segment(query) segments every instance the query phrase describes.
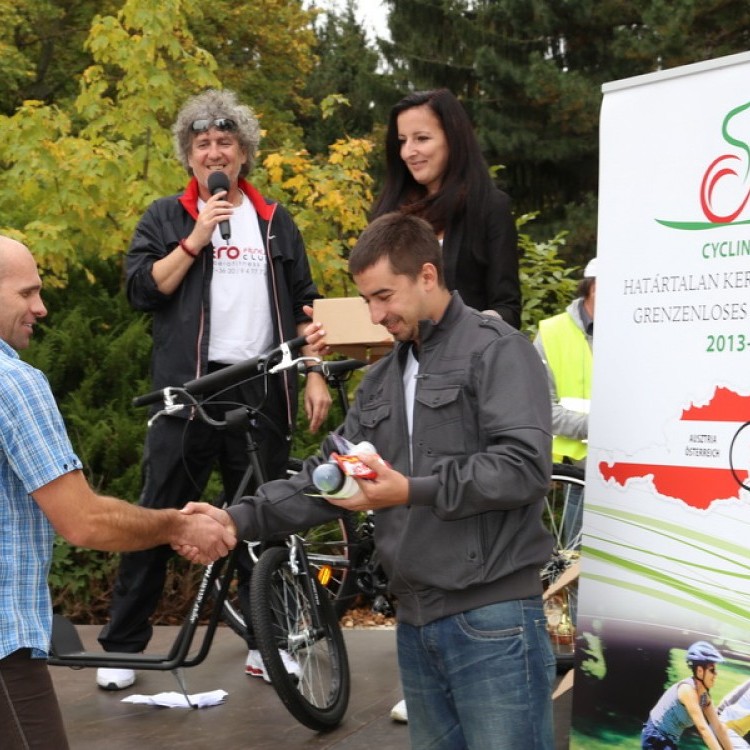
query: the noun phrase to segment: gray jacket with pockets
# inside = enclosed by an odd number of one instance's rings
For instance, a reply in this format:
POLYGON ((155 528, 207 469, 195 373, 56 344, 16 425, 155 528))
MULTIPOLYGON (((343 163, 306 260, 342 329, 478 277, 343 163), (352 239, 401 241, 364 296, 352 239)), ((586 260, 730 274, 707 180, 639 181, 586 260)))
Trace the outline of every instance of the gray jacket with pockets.
MULTIPOLYGON (((445 616, 502 601, 526 598, 541 594, 540 569, 551 553, 552 539, 542 523, 543 504, 551 469, 550 403, 544 368, 528 338, 497 318, 484 315, 464 305, 456 292, 440 322, 422 321, 412 437, 413 463, 410 467, 402 376, 404 359, 410 343, 399 343, 393 352, 372 366, 360 385, 341 432, 354 444, 367 439, 395 469, 409 476, 409 504, 376 512, 376 543, 393 592, 398 599, 398 619, 419 626, 445 616)), ((323 499, 306 496, 312 470, 334 447, 324 441, 322 455, 308 459, 302 472, 292 479, 267 483, 256 496, 229 510, 243 538, 265 538, 303 529, 336 517, 340 511, 323 499)))

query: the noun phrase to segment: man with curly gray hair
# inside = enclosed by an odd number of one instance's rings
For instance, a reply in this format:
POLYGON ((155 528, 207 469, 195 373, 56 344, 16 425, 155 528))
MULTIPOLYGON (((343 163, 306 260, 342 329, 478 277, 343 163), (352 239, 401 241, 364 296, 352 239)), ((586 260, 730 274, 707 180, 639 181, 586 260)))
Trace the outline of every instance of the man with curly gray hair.
MULTIPOLYGON (((312 300, 320 296, 312 280, 302 237, 288 212, 278 203, 265 199, 246 179, 253 166, 260 138, 260 126, 253 111, 228 90, 207 90, 184 103, 173 128, 176 155, 191 177, 182 193, 156 200, 149 207, 136 228, 125 262, 128 300, 135 309, 152 314, 152 378, 154 390, 184 382, 260 354, 279 343, 309 331, 312 300)), ((212 429, 187 413, 157 419, 149 428, 144 449, 141 506, 179 508, 200 497, 217 461, 227 497, 233 497, 248 462, 243 439, 212 429)), ((105 651, 143 652, 153 632, 149 620, 161 597, 171 548, 163 547, 146 552, 122 555, 108 623, 98 637, 105 651)), ((223 394, 222 403, 262 405, 263 418, 258 420, 262 456, 271 476, 280 475, 286 467, 290 433, 296 417, 296 382, 287 375, 278 375, 265 394, 257 382, 246 383, 223 394)), ((325 420, 332 400, 322 376, 311 372, 305 381, 304 408, 313 432, 325 420)), ((122 689, 134 684, 133 670, 98 669, 97 682, 104 689, 122 689)), ((245 671, 254 676, 266 676, 262 661, 251 640, 245 671)), ((217 419, 224 419, 224 408, 215 405, 208 410, 217 419)))

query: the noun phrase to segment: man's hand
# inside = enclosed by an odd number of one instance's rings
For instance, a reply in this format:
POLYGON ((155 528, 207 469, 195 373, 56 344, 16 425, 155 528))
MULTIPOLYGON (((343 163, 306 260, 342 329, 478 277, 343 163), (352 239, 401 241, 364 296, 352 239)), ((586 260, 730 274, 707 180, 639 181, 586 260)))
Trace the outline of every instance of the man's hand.
MULTIPOLYGON (((307 346, 303 349, 304 354, 311 356, 323 357, 332 352, 325 342, 326 331, 323 328, 322 323, 308 322, 310 323, 298 325, 298 335, 305 335, 307 339, 307 346)), ((312 319, 313 315, 313 307, 306 304, 303 308, 304 313, 312 319)))
POLYGON ((234 212, 234 207, 228 199, 228 192, 222 191, 214 194, 206 201, 196 220, 195 225, 190 235, 190 246, 200 249, 210 242, 215 227, 222 221, 230 221, 234 212))
MULTIPOLYGON (((324 377, 318 373, 309 372, 307 378, 304 394, 304 408, 311 432, 316 432, 328 416, 332 400, 331 395, 324 377)), ((306 336, 308 345, 303 348, 302 354, 309 356, 321 357, 330 352, 324 341, 326 333, 320 323, 310 323, 298 327, 299 333, 306 336)), ((304 306, 303 311, 312 318, 313 310, 312 306, 304 306)))
POLYGON ((371 454, 358 454, 358 459, 376 473, 376 477, 372 479, 356 479, 360 489, 358 493, 348 498, 325 498, 328 502, 344 509, 355 511, 375 510, 394 506, 407 504, 409 491, 408 478, 399 472, 391 468, 379 456, 371 454))
POLYGON ((190 502, 180 511, 184 517, 185 528, 176 541, 172 543, 172 549, 193 563, 208 564, 226 555, 236 546, 237 541, 236 526, 227 512, 208 503, 198 502, 190 502))
POLYGON ((331 395, 324 377, 318 373, 308 373, 304 394, 304 408, 309 424, 309 430, 314 433, 318 430, 328 415, 332 401, 331 395))

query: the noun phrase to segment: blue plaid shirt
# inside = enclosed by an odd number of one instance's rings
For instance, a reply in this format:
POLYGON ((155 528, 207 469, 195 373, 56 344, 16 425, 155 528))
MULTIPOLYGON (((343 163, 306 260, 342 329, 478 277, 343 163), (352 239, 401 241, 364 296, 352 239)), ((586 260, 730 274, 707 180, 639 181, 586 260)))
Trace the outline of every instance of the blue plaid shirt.
POLYGON ((63 474, 81 468, 81 462, 74 452, 46 377, 39 371, 20 360, 17 353, 0 338, 0 659, 22 648, 31 648, 34 656, 43 657, 48 653, 51 630, 52 608, 47 580, 52 553, 54 529, 30 494, 63 474))

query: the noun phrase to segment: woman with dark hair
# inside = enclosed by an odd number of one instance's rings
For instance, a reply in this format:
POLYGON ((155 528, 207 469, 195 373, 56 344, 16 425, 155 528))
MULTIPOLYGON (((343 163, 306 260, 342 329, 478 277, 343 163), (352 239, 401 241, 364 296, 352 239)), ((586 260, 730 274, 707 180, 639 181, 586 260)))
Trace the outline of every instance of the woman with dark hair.
POLYGON ((485 312, 494 312, 516 328, 520 327, 521 297, 518 270, 519 255, 516 227, 511 213, 509 196, 494 186, 466 110, 447 88, 409 94, 391 109, 386 136, 386 175, 383 189, 374 206, 371 218, 396 210, 419 215, 431 224, 443 247, 446 281, 449 289, 458 291, 466 304, 485 312))

